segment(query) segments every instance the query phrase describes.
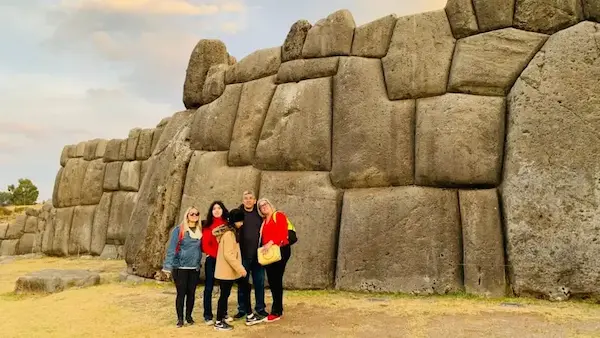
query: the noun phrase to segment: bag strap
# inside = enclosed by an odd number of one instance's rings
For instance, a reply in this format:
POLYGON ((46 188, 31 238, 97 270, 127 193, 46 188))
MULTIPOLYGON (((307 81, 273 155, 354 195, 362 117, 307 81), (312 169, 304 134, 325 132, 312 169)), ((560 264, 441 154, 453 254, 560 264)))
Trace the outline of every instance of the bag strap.
POLYGON ((181 225, 180 225, 178 237, 178 240, 177 245, 175 251, 177 254, 180 251, 181 243, 184 237, 184 232, 183 228, 185 228, 181 225))

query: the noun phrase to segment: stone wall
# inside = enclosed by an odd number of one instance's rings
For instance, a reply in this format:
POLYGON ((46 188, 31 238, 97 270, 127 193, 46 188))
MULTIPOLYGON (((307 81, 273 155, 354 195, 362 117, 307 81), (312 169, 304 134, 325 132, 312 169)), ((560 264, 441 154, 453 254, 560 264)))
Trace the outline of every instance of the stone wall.
POLYGON ((0 256, 21 255, 33 253, 38 253, 42 252, 43 244, 43 238, 45 231, 49 228, 48 224, 53 224, 55 213, 51 203, 47 203, 39 210, 31 208, 26 209, 24 214, 18 215, 14 221, 9 223, 0 223, 0 256))
POLYGON ((211 200, 223 200, 229 209, 240 205, 242 191, 251 188, 287 213, 298 229, 298 238, 285 280, 286 287, 437 294, 462 291, 489 296, 532 295, 559 299, 600 294, 598 225, 600 221, 600 140, 596 134, 600 127, 600 76, 598 40, 600 0, 565 1, 559 6, 552 0, 449 0, 446 9, 402 17, 391 15, 357 27, 350 12, 341 9, 312 25, 303 19, 292 26, 282 46, 258 50, 235 63, 219 40, 201 40, 191 53, 183 94, 186 109, 162 121, 154 130, 133 130, 125 140, 91 141, 65 147, 54 193, 55 220, 46 253, 61 254, 117 252, 121 249, 132 272, 150 278, 161 268, 168 233, 187 207, 194 204, 204 214, 211 200))

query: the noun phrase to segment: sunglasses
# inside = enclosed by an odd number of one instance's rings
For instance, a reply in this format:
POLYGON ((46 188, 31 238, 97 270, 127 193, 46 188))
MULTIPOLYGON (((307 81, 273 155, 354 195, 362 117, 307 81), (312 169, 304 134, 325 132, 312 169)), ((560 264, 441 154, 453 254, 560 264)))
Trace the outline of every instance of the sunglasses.
POLYGON ((189 216, 199 216, 199 213, 189 213, 189 216))

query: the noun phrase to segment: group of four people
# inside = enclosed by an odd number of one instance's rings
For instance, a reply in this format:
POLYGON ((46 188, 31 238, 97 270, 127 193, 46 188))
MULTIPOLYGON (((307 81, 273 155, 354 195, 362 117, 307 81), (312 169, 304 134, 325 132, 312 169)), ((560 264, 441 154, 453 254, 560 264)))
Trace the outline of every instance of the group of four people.
POLYGON ((205 253, 204 318, 205 324, 212 325, 218 330, 232 330, 230 323, 235 319, 246 318, 246 325, 252 325, 266 321, 270 322, 279 320, 283 314, 283 277, 286 265, 291 255, 290 240, 288 236, 288 224, 286 214, 277 210, 268 199, 260 199, 257 203, 255 194, 251 191, 244 191, 242 205, 230 212, 220 200, 211 203, 205 220, 200 222, 200 213, 196 207, 188 207, 181 223, 175 226, 171 233, 163 270, 173 278, 177 292, 176 300, 177 326, 182 327, 184 323, 184 302, 185 304, 185 320, 190 324, 194 324, 192 313, 194 305, 196 288, 199 282, 202 254, 205 253), (281 259, 264 266, 259 263, 258 256, 260 252, 266 253, 274 245, 279 246, 281 259), (227 302, 234 283, 238 285, 238 313, 232 318, 227 315, 227 302), (266 312, 264 285, 265 270, 267 276, 273 300, 271 312, 266 312), (213 321, 212 302, 212 292, 216 281, 220 285, 220 294, 217 306, 216 321, 213 321), (249 278, 251 274, 255 290, 255 312, 252 311, 249 278))

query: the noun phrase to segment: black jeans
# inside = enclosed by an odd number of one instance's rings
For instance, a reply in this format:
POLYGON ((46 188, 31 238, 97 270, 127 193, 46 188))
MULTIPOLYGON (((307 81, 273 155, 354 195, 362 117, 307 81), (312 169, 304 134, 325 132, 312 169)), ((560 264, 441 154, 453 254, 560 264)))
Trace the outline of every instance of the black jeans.
POLYGON ((177 292, 176 301, 176 309, 178 320, 183 320, 184 301, 186 304, 186 319, 190 319, 192 314, 195 300, 195 293, 199 280, 199 271, 192 269, 174 269, 172 274, 176 287, 177 292))
POLYGON ((222 321, 225 317, 227 313, 228 301, 231 291, 234 282, 237 283, 239 289, 242 289, 245 296, 244 302, 247 306, 246 313, 250 314, 252 310, 249 305, 250 303, 250 285, 247 279, 242 277, 242 278, 235 280, 219 280, 220 290, 220 296, 218 301, 217 316, 216 321, 222 321))
POLYGON ((213 320, 212 305, 212 295, 214 284, 214 275, 216 267, 216 258, 207 255, 205 262, 205 284, 203 298, 204 312, 203 316, 205 320, 213 320))
POLYGON ((266 271, 268 280, 272 295, 273 301, 271 310, 271 314, 281 316, 283 313, 283 277, 285 270, 286 265, 291 255, 291 249, 289 245, 287 246, 281 247, 281 253, 282 259, 279 261, 265 266, 266 271))
MULTIPOLYGON (((243 265, 248 274, 245 278, 248 282, 251 274, 255 291, 255 309, 257 313, 265 311, 265 293, 264 289, 265 273, 264 267, 258 263, 258 259, 256 255, 252 257, 242 259, 243 265)), ((246 314, 252 313, 245 310, 251 308, 251 299, 250 301, 251 286, 248 287, 248 295, 245 294, 243 288, 238 288, 238 312, 246 314), (247 299, 249 303, 245 303, 247 299)))

